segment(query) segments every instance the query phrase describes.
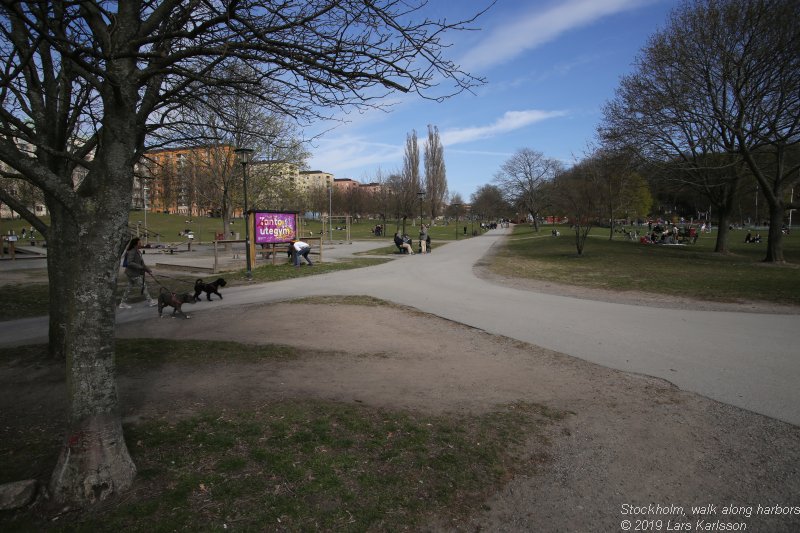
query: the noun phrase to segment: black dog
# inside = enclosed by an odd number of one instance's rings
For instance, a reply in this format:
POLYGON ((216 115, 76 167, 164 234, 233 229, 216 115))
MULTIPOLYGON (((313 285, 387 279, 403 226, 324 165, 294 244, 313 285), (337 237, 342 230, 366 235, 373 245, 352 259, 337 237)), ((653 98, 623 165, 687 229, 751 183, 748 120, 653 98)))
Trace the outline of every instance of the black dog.
POLYGON ((219 278, 212 283, 205 283, 202 279, 198 279, 195 284, 195 292, 194 296, 197 301, 200 301, 200 296, 202 292, 206 292, 208 301, 211 301, 211 294, 217 294, 222 300, 222 295, 218 292, 218 288, 226 286, 226 282, 223 278, 219 278))
POLYGON ((170 306, 174 308, 172 315, 174 317, 178 313, 182 314, 185 318, 190 318, 181 309, 182 304, 187 303, 193 303, 199 300, 195 296, 189 293, 179 294, 170 291, 166 288, 162 287, 159 292, 158 307, 159 317, 162 317, 162 312, 164 307, 170 306))

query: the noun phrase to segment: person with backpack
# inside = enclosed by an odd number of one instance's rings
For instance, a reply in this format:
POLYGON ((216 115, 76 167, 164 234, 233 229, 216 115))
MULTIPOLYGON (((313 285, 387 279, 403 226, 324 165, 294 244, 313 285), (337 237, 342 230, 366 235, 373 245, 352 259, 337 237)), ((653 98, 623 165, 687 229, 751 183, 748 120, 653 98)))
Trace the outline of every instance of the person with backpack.
POLYGON ((132 307, 128 302, 128 298, 132 290, 141 287, 141 292, 149 303, 150 307, 156 306, 158 302, 150 296, 145 279, 146 273, 153 273, 145 264, 141 252, 142 244, 139 238, 135 237, 130 240, 123 259, 123 265, 128 282, 128 284, 119 305, 119 309, 128 309, 132 307))

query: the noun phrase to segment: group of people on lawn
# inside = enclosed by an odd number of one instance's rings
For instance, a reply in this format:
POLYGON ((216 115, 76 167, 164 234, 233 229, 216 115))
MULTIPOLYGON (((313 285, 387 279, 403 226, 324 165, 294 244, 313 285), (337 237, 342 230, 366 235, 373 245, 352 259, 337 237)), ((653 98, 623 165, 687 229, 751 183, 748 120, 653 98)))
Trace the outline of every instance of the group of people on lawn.
MULTIPOLYGON (((411 255, 415 254, 413 247, 413 242, 409 236, 398 231, 394 237, 394 242, 401 253, 406 253, 411 255)), ((430 245, 431 241, 427 226, 422 224, 420 231, 419 238, 419 253, 423 254, 430 253, 431 248, 430 245)))
MULTIPOLYGON (((694 244, 698 238, 698 233, 696 229, 692 227, 681 229, 675 224, 670 228, 663 229, 659 226, 652 228, 649 234, 645 234, 639 237, 639 242, 643 244, 682 244, 689 243, 694 244)), ((633 239, 634 235, 629 233, 629 238, 633 239)), ((706 225, 703 225, 702 232, 706 225)), ((636 235, 639 235, 637 230, 636 235)))

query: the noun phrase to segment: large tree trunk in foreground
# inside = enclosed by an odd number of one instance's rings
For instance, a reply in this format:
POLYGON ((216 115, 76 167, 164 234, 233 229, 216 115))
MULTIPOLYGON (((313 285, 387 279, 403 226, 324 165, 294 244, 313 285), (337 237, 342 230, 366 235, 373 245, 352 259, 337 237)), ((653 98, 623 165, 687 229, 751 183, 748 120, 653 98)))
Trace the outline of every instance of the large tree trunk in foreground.
MULTIPOLYGON (((68 232, 64 235, 64 227, 59 221, 64 220, 66 211, 62 205, 52 201, 48 208, 51 219, 51 225, 49 231, 47 262, 49 285, 49 338, 48 347, 50 356, 55 359, 66 360, 66 308, 63 302, 69 302, 74 296, 71 282, 74 278, 73 270, 77 263, 69 254, 68 247, 63 245, 72 235, 68 232)), ((70 250, 74 254, 79 250, 70 250)))
MULTIPOLYGON (((57 321, 62 329, 63 345, 66 358, 67 408, 66 430, 59 458, 50 481, 50 493, 58 504, 82 506, 98 502, 126 489, 132 484, 136 470, 125 443, 119 414, 114 353, 116 294, 119 265, 120 242, 127 226, 133 174, 131 160, 135 152, 131 144, 120 143, 112 148, 107 146, 108 159, 95 161, 96 167, 93 172, 103 173, 102 186, 95 188, 93 200, 81 202, 81 209, 56 209, 53 213, 52 226, 57 232, 53 244, 53 257, 62 263, 49 262, 51 283, 62 284, 65 290, 55 292, 65 298, 59 303, 63 313, 57 321)), ((89 175, 87 186, 91 186, 96 177, 89 175)))

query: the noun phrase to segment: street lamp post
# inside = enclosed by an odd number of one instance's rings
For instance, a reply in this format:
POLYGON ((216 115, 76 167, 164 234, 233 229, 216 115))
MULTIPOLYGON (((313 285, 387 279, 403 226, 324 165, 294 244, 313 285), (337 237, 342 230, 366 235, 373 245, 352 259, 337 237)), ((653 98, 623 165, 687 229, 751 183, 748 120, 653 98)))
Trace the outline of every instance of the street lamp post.
POLYGON ((329 210, 328 217, 329 235, 330 243, 334 242, 333 241, 332 226, 332 186, 328 186, 329 198, 329 210))
POLYGON ((144 185, 142 189, 143 191, 143 197, 144 219, 145 242, 149 244, 149 233, 147 223, 147 192, 150 188, 144 185))
POLYGON ((250 234, 248 200, 247 166, 250 161, 252 154, 254 150, 247 148, 236 148, 234 151, 243 170, 244 204, 245 237, 246 245, 246 275, 248 280, 252 280, 250 241, 250 234))
POLYGON ((455 232, 456 240, 458 240, 458 208, 462 205, 459 203, 453 203, 452 206, 455 210, 456 223, 455 224, 455 232))
POLYGON ((759 224, 758 207, 758 205, 759 185, 756 186, 755 203, 755 222, 756 228, 759 224))

